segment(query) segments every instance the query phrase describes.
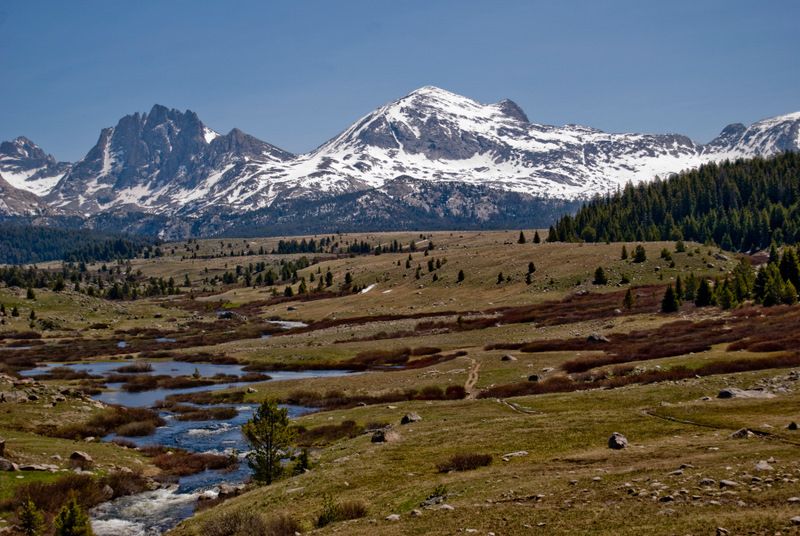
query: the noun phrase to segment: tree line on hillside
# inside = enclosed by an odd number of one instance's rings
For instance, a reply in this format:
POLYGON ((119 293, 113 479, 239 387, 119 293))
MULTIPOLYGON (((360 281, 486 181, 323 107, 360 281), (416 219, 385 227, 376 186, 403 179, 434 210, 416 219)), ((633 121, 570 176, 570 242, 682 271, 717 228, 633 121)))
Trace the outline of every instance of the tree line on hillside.
POLYGON ((550 228, 547 240, 568 242, 690 240, 705 243, 712 242, 727 250, 750 251, 768 248, 773 243, 780 245, 800 243, 800 153, 785 153, 769 158, 758 158, 704 165, 695 170, 681 173, 667 179, 634 186, 629 184, 615 194, 596 198, 586 204, 573 216, 564 216, 550 228))
MULTIPOLYGON (((718 306, 724 309, 731 309, 750 300, 767 307, 783 304, 792 305, 797 303, 800 286, 800 259, 796 248, 785 247, 781 253, 773 246, 770 251, 769 263, 754 270, 747 257, 743 257, 735 268, 723 278, 697 278, 693 273, 683 278, 677 277, 674 284, 670 284, 666 289, 662 302, 662 312, 677 312, 682 302, 693 302, 697 307, 718 306)), ((623 305, 627 308, 631 307, 630 296, 626 295, 623 305)))
POLYGON ((53 260, 64 260, 68 262, 105 262, 121 259, 129 259, 141 255, 158 243, 154 239, 140 236, 119 236, 109 235, 86 229, 67 229, 15 224, 4 222, 0 224, 0 263, 9 264, 38 263, 53 260))

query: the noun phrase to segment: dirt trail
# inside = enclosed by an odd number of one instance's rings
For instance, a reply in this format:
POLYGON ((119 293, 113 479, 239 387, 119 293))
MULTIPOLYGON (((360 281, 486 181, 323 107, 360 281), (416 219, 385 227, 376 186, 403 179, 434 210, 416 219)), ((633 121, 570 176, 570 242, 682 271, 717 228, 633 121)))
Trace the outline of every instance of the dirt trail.
POLYGON ((476 385, 479 378, 479 372, 481 365, 479 362, 474 359, 470 358, 471 364, 467 379, 465 383, 464 388, 467 394, 466 398, 471 400, 476 398, 480 390, 475 388, 476 385))

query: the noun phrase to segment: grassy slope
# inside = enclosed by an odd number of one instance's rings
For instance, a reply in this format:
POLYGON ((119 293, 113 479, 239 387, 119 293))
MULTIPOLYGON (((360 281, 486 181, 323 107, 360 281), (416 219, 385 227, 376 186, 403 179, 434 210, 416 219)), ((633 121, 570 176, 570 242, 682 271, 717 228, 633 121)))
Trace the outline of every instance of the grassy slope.
MULTIPOLYGON (((227 509, 255 507, 266 513, 285 509, 310 526, 327 493, 343 499, 362 498, 369 504, 369 517, 324 528, 319 533, 380 534, 449 534, 466 527, 498 534, 561 533, 708 533, 720 525, 734 532, 783 530, 792 512, 786 498, 800 494, 796 438, 781 428, 800 415, 800 393, 792 392, 774 400, 699 400, 732 383, 748 386, 786 371, 766 371, 600 391, 544 395, 497 401, 406 402, 319 413, 300 420, 307 427, 353 419, 359 422, 397 422, 406 411, 417 411, 424 421, 399 428, 400 442, 376 446, 365 436, 338 441, 314 452, 316 467, 311 472, 252 492, 201 514, 176 531, 180 534, 202 534, 202 521, 227 509), (436 464, 461 451, 491 453, 493 465, 469 473, 437 474, 436 464), (408 515, 439 483, 447 485, 454 511, 425 510, 419 519, 408 515), (701 477, 732 478, 742 483, 735 496, 699 487, 701 477), (774 483, 749 485, 755 462, 775 457, 774 483), (793 444, 776 439, 730 440, 728 434, 744 426, 776 433, 793 444), (625 451, 610 451, 604 444, 612 431, 626 433, 633 446, 625 451), (524 449, 529 455, 502 462, 500 455, 524 449), (401 522, 391 523, 382 519, 391 512, 401 514, 401 522), (695 466, 680 475, 669 475, 686 462, 695 466), (677 500, 661 504, 658 497, 671 493, 677 500), (626 483, 638 491, 629 495, 626 483)), ((690 253, 674 254, 675 269, 658 256, 662 248, 674 249, 671 243, 646 244, 649 260, 641 265, 618 259, 622 244, 516 244, 517 231, 482 233, 433 233, 435 248, 426 258, 421 251, 414 253, 411 269, 404 268, 408 253, 327 260, 302 271, 301 276, 331 269, 337 287, 349 270, 359 285, 378 284, 369 293, 262 307, 259 316, 309 321, 390 314, 483 310, 559 299, 574 291, 611 292, 624 272, 637 284, 667 283, 680 273, 719 275, 730 269, 735 261, 714 258, 717 251, 692 243, 690 253), (596 266, 603 266, 612 284, 599 288, 590 282, 596 266), (446 260, 435 283, 427 270, 427 258, 446 260), (530 261, 538 267, 530 286, 523 281, 530 261), (513 278, 511 282, 496 283, 498 271, 513 278), (460 268, 467 274, 464 283, 455 283, 460 268), (423 267, 421 280, 413 278, 417 263, 423 267)), ((651 328, 683 316, 696 319, 723 314, 717 310, 690 310, 677 315, 623 315, 556 326, 510 324, 473 331, 347 342, 384 332, 413 331, 419 321, 412 319, 343 326, 268 339, 248 339, 178 351, 188 353, 201 350, 232 356, 244 362, 283 363, 340 361, 363 351, 406 347, 437 346, 444 351, 467 350, 467 356, 419 370, 367 373, 331 379, 261 383, 248 401, 284 395, 298 388, 375 394, 398 388, 463 385, 477 369, 476 389, 521 380, 575 357, 577 352, 514 353, 518 361, 501 362, 504 351, 484 351, 485 344, 587 336, 651 328)), ((58 316, 66 329, 45 333, 45 337, 68 337, 70 330, 83 330, 84 337, 114 337, 113 330, 135 327, 181 328, 194 314, 175 306, 175 297, 114 304, 69 292, 57 295, 41 290, 35 305, 39 316, 58 316), (110 329, 86 330, 93 322, 108 322, 110 329)), ((279 260, 271 255, 181 261, 183 245, 178 244, 175 256, 133 262, 146 276, 172 276, 180 283, 186 273, 198 287, 204 278, 250 262, 279 260)), ((232 308, 271 297, 270 289, 219 289, 197 301, 221 302, 232 308)), ((639 363, 646 367, 699 363, 727 356, 722 346, 708 352, 639 363)), ((347 237, 360 240, 409 243, 415 233, 347 237)), ((20 297, 24 292, 0 289, 0 300, 21 305, 23 319, 30 304, 20 297)), ((212 308, 194 316, 217 330, 212 308)), ((200 241, 201 254, 219 250, 219 241, 200 241)), ((20 319, 2 329, 27 329, 27 320, 20 319)), ((249 240, 270 250, 278 240, 249 240)), ((43 451, 33 437, 25 452, 43 451)))

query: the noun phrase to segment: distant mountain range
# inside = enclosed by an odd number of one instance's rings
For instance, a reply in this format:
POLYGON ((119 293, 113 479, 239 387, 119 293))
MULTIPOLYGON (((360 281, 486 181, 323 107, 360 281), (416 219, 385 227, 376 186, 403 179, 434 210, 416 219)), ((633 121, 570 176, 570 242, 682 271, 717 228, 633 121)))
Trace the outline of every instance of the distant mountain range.
POLYGON ((63 220, 84 226, 157 235, 166 238, 228 234, 274 234, 363 230, 517 227, 545 225, 593 195, 614 191, 628 182, 637 182, 696 167, 702 163, 800 150, 800 112, 762 120, 751 125, 731 124, 705 146, 678 134, 615 134, 577 125, 549 126, 530 122, 523 110, 510 99, 488 105, 429 85, 368 114, 311 153, 296 155, 235 129, 224 135, 211 130, 191 111, 183 112, 157 105, 145 114, 126 115, 113 127, 103 129, 96 145, 77 163, 58 162, 24 136, 0 145, 0 214, 55 224, 63 220))

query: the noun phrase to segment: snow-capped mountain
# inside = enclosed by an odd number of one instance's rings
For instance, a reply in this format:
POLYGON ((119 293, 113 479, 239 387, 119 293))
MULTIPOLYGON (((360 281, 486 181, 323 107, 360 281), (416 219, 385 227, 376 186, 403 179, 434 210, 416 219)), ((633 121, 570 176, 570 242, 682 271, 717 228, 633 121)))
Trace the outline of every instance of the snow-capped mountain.
POLYGON ((125 116, 114 126, 103 130, 98 141, 85 158, 71 166, 50 192, 42 185, 40 192, 51 206, 108 221, 111 216, 136 214, 158 219, 168 235, 202 234, 255 225, 289 228, 293 220, 310 232, 320 220, 333 229, 339 221, 372 228, 390 228, 401 214, 413 228, 413 220, 455 225, 501 225, 524 213, 528 225, 545 223, 545 219, 595 194, 614 191, 626 183, 647 180, 714 161, 741 157, 766 156, 788 150, 800 150, 800 112, 772 118, 749 125, 731 124, 712 142, 702 146, 683 135, 610 133, 577 125, 554 126, 531 123, 522 108, 508 99, 489 105, 428 85, 379 108, 309 154, 294 155, 235 129, 223 136, 203 124, 194 112, 173 110, 157 105, 148 113, 125 116))
POLYGON ((137 210, 156 213, 175 210, 202 198, 204 205, 235 202, 258 208, 258 201, 251 197, 258 193, 258 186, 246 178, 255 165, 260 172, 268 171, 275 165, 292 159, 293 155, 235 129, 223 136, 206 127, 194 112, 173 110, 157 105, 149 113, 124 116, 115 127, 103 129, 97 143, 82 161, 75 164, 47 197, 48 201, 62 208, 90 214, 112 210, 137 210))
POLYGON ((40 147, 27 138, 20 136, 13 140, 0 143, 0 173, 8 184, 16 188, 42 196, 47 194, 69 170, 70 164, 56 161, 54 157, 45 153, 40 147))

